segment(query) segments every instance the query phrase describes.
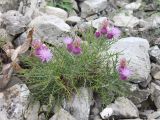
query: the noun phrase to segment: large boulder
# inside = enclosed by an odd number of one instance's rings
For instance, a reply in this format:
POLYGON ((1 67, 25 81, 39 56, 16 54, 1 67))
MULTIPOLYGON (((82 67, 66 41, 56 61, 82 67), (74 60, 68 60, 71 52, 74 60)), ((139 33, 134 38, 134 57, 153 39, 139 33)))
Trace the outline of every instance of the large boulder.
MULTIPOLYGON (((50 120, 76 120, 73 116, 69 115, 71 114, 69 113, 63 109, 61 109, 57 111, 54 116, 51 117, 50 120)), ((77 120, 78 120, 78 119, 77 118, 77 120)))
POLYGON ((151 83, 150 87, 151 89, 151 97, 154 102, 156 107, 159 109, 160 109, 160 81, 155 81, 155 83, 151 83))
POLYGON ((3 21, 3 23, 6 29, 7 33, 13 36, 15 36, 24 32, 27 26, 30 21, 24 16, 17 11, 12 10, 10 11, 9 11, 5 13, 2 15, 3 21))
POLYGON ((120 118, 137 118, 139 117, 139 113, 137 107, 128 99, 124 97, 121 97, 117 98, 115 102, 107 106, 100 114, 103 119, 105 119, 109 118, 109 117, 114 115, 119 117, 120 118))
MULTIPOLYGON (((24 84, 19 83, 14 85, 13 86, 8 88, 5 90, 1 92, 0 93, 0 109, 1 107, 0 116, 0 120, 23 120, 23 116, 24 112, 26 109, 29 103, 29 93, 30 93, 26 85, 24 84)), ((12 80, 14 80, 13 78, 12 80)))
POLYGON ((64 10, 60 8, 48 6, 46 6, 44 12, 48 15, 53 15, 58 17, 64 20, 66 20, 68 16, 68 13, 64 10))
POLYGON ((66 110, 71 112, 73 116, 74 117, 78 120, 87 120, 89 119, 90 109, 92 102, 92 91, 86 88, 81 88, 75 96, 72 97, 70 101, 66 101, 64 104, 64 107, 66 110))
POLYGON ((103 10, 107 7, 108 3, 107 5, 107 0, 87 0, 81 3, 80 4, 81 11, 81 15, 83 18, 87 18, 86 17, 91 15, 94 14, 95 14, 103 10))
POLYGON ((147 40, 142 38, 136 37, 130 37, 126 38, 123 38, 119 40, 114 44, 111 46, 110 51, 111 52, 120 52, 119 59, 124 58, 128 61, 128 66, 131 71, 131 74, 130 79, 132 82, 139 83, 147 80, 148 76, 149 76, 151 67, 150 62, 148 51, 149 49, 149 44, 147 40))
POLYGON ((134 28, 135 26, 139 24, 140 20, 136 17, 135 17, 131 14, 134 12, 130 11, 126 11, 128 10, 124 11, 123 11, 117 14, 113 17, 114 24, 117 26, 122 27, 134 28))
POLYGON ((35 28, 34 37, 34 38, 39 39, 37 38, 42 39, 43 39, 48 42, 55 45, 59 45, 63 42, 63 38, 68 35, 66 33, 70 32, 70 28, 71 29, 69 25, 67 24, 61 19, 55 16, 42 15, 44 16, 35 17, 37 18, 33 19, 29 25, 29 27, 34 28, 35 28))
POLYGON ((24 1, 22 0, 1 0, 0 3, 0 10, 1 12, 5 12, 9 10, 14 10, 18 9, 19 5, 19 1, 24 1))

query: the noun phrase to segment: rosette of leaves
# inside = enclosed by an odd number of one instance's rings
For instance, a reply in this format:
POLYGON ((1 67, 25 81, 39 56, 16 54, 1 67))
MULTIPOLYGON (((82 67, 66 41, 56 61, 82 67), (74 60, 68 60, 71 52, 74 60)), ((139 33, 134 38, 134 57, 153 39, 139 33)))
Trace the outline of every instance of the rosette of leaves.
POLYGON ((74 55, 68 52, 65 45, 61 47, 57 48, 58 47, 50 45, 50 49, 54 49, 54 57, 51 61, 47 63, 43 63, 35 57, 31 56, 30 57, 24 56, 20 59, 28 66, 29 69, 24 69, 21 73, 26 79, 26 83, 31 91, 31 93, 35 99, 47 104, 50 98, 49 96, 54 97, 54 102, 60 104, 65 99, 70 99, 76 92, 77 94, 80 87, 86 87, 90 89, 100 97, 103 105, 105 105, 112 102, 116 97, 121 96, 125 96, 128 90, 126 88, 126 82, 119 79, 119 75, 117 71, 117 58, 119 53, 111 53, 107 52, 110 48, 114 41, 108 40, 104 37, 96 38, 94 35, 94 31, 91 29, 81 35, 84 41, 81 43, 82 53, 79 55, 74 55), (105 55, 101 54, 105 51, 105 55))

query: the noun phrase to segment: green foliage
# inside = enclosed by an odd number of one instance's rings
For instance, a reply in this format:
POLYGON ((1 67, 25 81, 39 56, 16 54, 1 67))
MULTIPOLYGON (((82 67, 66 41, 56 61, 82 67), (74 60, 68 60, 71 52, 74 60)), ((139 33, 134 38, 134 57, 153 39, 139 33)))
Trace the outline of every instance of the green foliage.
POLYGON ((73 7, 72 8, 72 4, 70 0, 50 0, 49 2, 48 0, 48 5, 58 7, 63 9, 69 12, 72 11, 73 7))
POLYGON ((107 52, 111 46, 114 42, 110 40, 106 40, 106 38, 96 38, 92 29, 89 29, 82 37, 84 41, 81 46, 82 48, 82 54, 77 56, 72 55, 67 51, 65 46, 58 48, 53 46, 49 48, 54 49, 54 56, 53 60, 48 63, 41 63, 37 58, 33 57, 25 57, 21 58, 24 62, 29 65, 30 69, 25 69, 22 73, 27 80, 25 81, 31 91, 32 94, 36 100, 40 100, 41 102, 46 103, 49 101, 49 96, 53 96, 55 104, 59 103, 60 105, 64 98, 69 99, 74 93, 78 93, 78 89, 81 87, 87 87, 91 89, 100 96, 102 100, 102 104, 105 105, 113 101, 116 97, 120 96, 124 96, 126 92, 126 82, 119 80, 119 76, 117 70, 117 61, 118 53, 111 53, 107 52))

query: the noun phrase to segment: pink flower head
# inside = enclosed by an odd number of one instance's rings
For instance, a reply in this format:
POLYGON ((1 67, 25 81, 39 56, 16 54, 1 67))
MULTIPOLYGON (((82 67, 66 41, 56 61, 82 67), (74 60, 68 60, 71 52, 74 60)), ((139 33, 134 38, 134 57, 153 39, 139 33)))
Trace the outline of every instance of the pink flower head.
POLYGON ((113 27, 108 31, 107 36, 108 39, 117 38, 120 36, 121 32, 117 27, 113 27))
POLYGON ((101 34, 107 34, 108 31, 106 27, 102 27, 100 30, 101 34))
POLYGON ((119 70, 120 79, 123 80, 127 80, 131 73, 129 69, 127 68, 119 68, 118 72, 119 70))
POLYGON ((127 80, 131 73, 131 72, 127 67, 127 63, 125 58, 124 58, 120 60, 120 64, 118 68, 118 70, 120 77, 121 80, 127 80))
POLYGON ((96 30, 95 35, 98 39, 101 35, 102 34, 98 31, 97 32, 96 30))
POLYGON ((81 39, 80 38, 76 38, 76 39, 73 43, 74 47, 73 45, 72 53, 76 55, 77 55, 81 54, 82 50, 80 46, 81 44, 81 39))
POLYGON ((80 46, 81 42, 81 40, 82 39, 78 38, 75 40, 74 41, 70 38, 65 38, 64 41, 65 45, 66 43, 67 49, 69 52, 75 54, 73 55, 77 55, 81 54, 82 50, 80 46))
POLYGON ((41 61, 44 62, 49 62, 52 58, 53 54, 51 53, 50 49, 48 49, 46 45, 43 44, 42 46, 36 49, 35 50, 35 57, 36 55, 39 59, 40 58, 41 61))
POLYGON ((69 37, 68 37, 66 38, 65 38, 63 42, 66 44, 67 48, 68 51, 71 52, 72 52, 73 46, 73 39, 69 37))
POLYGON ((41 47, 43 45, 41 41, 39 40, 33 40, 32 43, 32 47, 35 49, 41 47))

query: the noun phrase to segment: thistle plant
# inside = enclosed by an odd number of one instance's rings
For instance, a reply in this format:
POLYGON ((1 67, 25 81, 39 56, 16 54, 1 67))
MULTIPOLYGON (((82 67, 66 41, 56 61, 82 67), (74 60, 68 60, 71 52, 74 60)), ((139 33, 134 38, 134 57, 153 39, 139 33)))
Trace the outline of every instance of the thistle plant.
POLYGON ((124 96, 128 90, 127 89, 125 80, 127 80, 130 74, 130 70, 128 69, 126 60, 124 58, 118 65, 118 57, 119 53, 112 53, 108 52, 112 44, 117 40, 115 40, 120 34, 120 29, 113 27, 110 28, 109 23, 104 23, 106 24, 101 26, 95 33, 93 29, 89 29, 86 33, 82 33, 82 37, 75 36, 64 38, 64 43, 62 47, 57 47, 52 45, 47 47, 47 44, 44 44, 43 41, 36 40, 32 42, 32 52, 33 54, 28 57, 22 57, 21 60, 29 66, 28 69, 24 69, 21 73, 26 79, 26 83, 31 91, 31 93, 36 100, 40 100, 41 102, 46 103, 49 101, 49 96, 53 96, 55 103, 60 103, 65 99, 69 99, 73 94, 78 93, 78 89, 81 87, 86 87, 92 90, 99 95, 102 100, 102 104, 105 105, 113 101, 116 97, 120 96, 124 96), (101 29, 106 29, 105 32, 101 29), (105 55, 101 54, 105 52, 105 55))

